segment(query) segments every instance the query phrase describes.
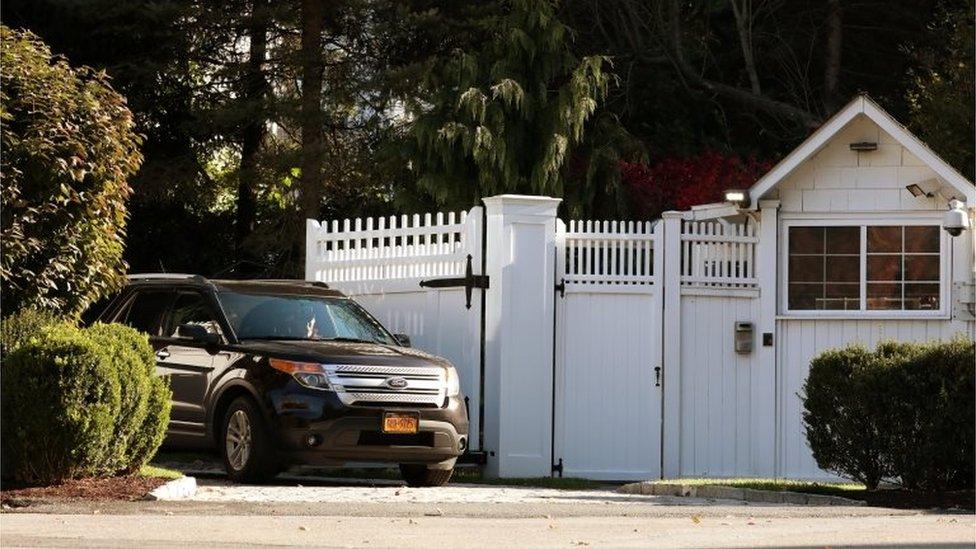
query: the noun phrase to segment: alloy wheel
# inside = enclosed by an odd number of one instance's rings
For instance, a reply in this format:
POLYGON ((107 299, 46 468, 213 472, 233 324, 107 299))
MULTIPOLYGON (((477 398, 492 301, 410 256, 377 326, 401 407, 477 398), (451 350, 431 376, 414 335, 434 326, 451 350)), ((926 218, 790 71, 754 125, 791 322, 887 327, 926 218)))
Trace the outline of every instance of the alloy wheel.
POLYGON ((242 410, 236 410, 229 419, 225 435, 226 453, 230 466, 237 471, 244 469, 248 462, 251 450, 251 443, 252 437, 250 421, 246 413, 242 410))

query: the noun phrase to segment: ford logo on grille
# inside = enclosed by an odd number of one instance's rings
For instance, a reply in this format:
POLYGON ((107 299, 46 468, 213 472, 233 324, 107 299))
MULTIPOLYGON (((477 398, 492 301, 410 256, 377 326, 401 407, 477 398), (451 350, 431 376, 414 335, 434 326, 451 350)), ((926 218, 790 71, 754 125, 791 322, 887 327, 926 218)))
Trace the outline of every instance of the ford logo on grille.
POLYGON ((408 383, 406 379, 402 377, 390 377, 385 380, 384 383, 387 386, 392 389, 403 389, 407 387, 408 383))

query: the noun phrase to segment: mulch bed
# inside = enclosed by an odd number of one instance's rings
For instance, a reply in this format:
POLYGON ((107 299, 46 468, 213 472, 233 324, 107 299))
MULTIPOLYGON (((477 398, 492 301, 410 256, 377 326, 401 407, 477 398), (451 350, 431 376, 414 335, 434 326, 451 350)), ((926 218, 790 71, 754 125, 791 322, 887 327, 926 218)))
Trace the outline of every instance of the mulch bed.
POLYGON ((4 487, 0 492, 0 503, 6 507, 22 507, 36 500, 55 500, 76 499, 99 500, 140 500, 149 492, 168 481, 164 478, 131 476, 93 478, 67 481, 57 485, 34 487, 4 487))
POLYGON ((869 505, 873 506, 906 509, 950 509, 954 508, 972 510, 976 507, 976 492, 971 490, 940 492, 935 493, 893 489, 884 489, 875 491, 857 491, 843 496, 865 501, 869 505))

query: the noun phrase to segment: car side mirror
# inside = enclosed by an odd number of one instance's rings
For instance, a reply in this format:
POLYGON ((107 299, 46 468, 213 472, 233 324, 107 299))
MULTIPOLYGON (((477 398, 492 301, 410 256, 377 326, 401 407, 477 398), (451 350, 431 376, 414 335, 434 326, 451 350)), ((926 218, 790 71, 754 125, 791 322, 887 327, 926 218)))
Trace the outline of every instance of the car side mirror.
POLYGON ((411 347, 411 342, 410 337, 406 334, 394 334, 394 338, 401 347, 411 347))
POLYGON ((197 342, 204 343, 209 345, 219 343, 219 335, 209 332, 204 326, 197 324, 188 324, 190 323, 180 325, 177 330, 177 337, 186 338, 197 342))

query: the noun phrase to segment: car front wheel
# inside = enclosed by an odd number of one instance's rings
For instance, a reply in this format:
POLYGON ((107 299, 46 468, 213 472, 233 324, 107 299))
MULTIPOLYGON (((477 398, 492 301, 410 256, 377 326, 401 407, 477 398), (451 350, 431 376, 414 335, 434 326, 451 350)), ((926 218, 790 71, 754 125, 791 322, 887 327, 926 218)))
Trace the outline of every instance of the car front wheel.
POLYGON ((225 413, 222 424, 221 450, 225 468, 230 479, 237 482, 256 483, 267 481, 277 474, 278 469, 269 431, 254 401, 245 397, 239 397, 232 402, 225 413))
POLYGON ((440 469, 435 469, 422 464, 400 464, 401 476, 409 487, 434 487, 446 485, 452 476, 454 468, 440 469))

